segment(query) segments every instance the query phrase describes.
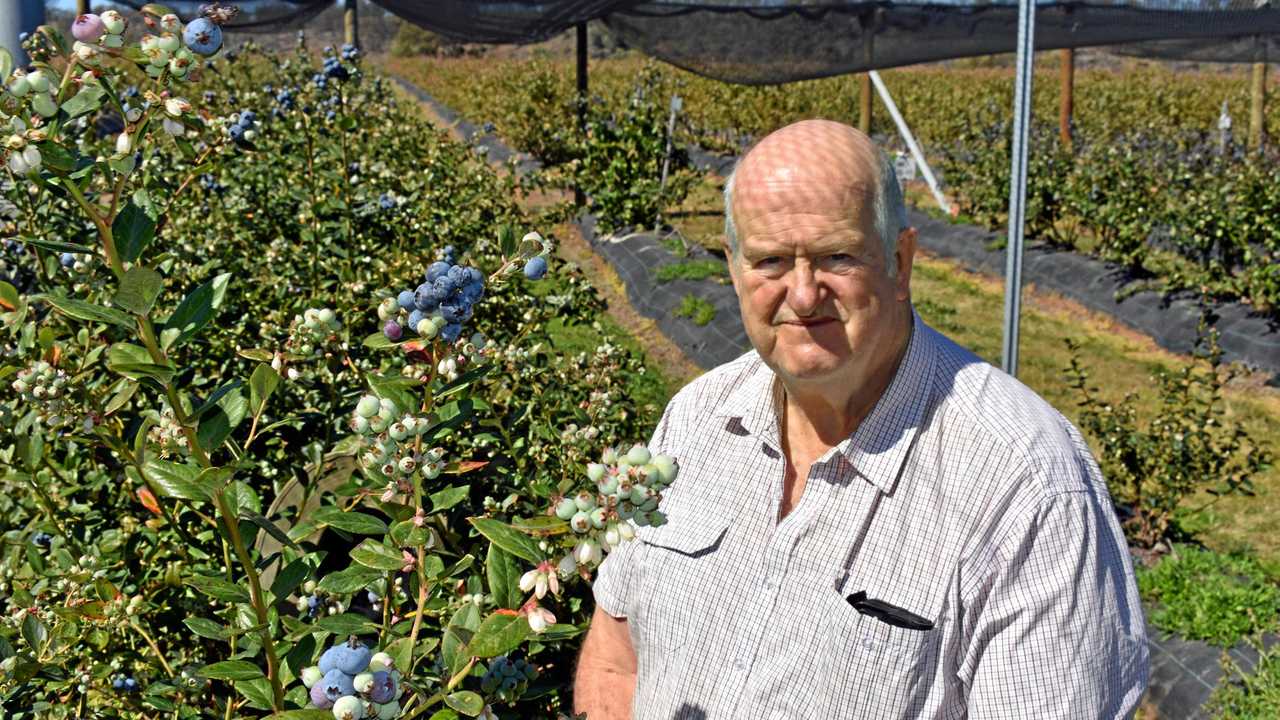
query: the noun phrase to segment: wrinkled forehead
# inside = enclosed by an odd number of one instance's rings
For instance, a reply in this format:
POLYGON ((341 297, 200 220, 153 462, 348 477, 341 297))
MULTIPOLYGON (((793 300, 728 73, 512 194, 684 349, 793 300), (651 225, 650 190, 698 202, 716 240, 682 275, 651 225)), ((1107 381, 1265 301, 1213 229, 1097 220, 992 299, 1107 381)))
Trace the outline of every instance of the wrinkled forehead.
POLYGON ((735 173, 733 199, 735 216, 748 217, 775 210, 798 212, 852 209, 868 206, 875 197, 878 155, 871 141, 853 128, 830 121, 806 121, 788 126, 766 137, 741 161, 735 173))

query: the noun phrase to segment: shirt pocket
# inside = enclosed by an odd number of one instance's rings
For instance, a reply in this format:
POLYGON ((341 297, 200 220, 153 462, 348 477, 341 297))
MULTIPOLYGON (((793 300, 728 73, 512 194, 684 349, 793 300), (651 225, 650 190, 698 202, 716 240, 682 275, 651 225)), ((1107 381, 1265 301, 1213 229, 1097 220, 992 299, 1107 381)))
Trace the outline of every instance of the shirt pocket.
MULTIPOLYGON (((920 630, 897 626, 875 616, 862 614, 846 598, 863 589, 858 582, 851 581, 838 588, 827 586, 824 600, 831 619, 825 650, 819 657, 819 671, 832 688, 830 714, 843 718, 874 718, 878 720, 918 717, 933 684, 938 666, 941 631, 940 618, 925 618, 935 624, 930 629, 920 630)), ((874 598, 896 605, 893 597, 882 596, 874 598)))
POLYGON ((637 649, 641 654, 665 655, 683 647, 692 636, 711 627, 711 614, 717 605, 723 605, 723 579, 716 574, 726 565, 721 560, 723 541, 730 523, 728 518, 687 517, 671 517, 662 527, 644 529, 636 540, 646 545, 642 586, 638 589, 643 595, 637 605, 641 610, 635 618, 635 633, 640 645, 637 649))

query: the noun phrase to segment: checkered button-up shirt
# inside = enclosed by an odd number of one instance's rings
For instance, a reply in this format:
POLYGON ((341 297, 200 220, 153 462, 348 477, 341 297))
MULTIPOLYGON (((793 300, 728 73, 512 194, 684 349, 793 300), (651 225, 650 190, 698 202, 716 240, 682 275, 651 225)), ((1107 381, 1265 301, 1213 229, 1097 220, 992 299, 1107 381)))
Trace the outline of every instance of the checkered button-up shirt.
POLYGON ((1127 548, 1100 471, 1076 428, 1032 391, 928 327, 915 315, 909 347, 886 393, 853 434, 812 464, 801 501, 779 522, 785 464, 778 435, 781 384, 754 351, 719 367, 687 386, 669 403, 651 445, 679 459, 680 475, 662 500, 669 521, 614 550, 601 567, 593 589, 597 603, 609 615, 627 618, 638 665, 634 720, 832 718, 1114 718, 1131 714, 1145 689, 1149 669, 1143 619, 1127 548))

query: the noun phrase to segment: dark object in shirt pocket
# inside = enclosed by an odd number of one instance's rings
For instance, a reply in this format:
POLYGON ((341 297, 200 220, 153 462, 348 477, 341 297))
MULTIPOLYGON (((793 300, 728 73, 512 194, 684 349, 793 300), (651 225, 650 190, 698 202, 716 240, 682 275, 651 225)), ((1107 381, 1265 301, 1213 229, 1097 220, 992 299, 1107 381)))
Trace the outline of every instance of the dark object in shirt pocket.
POLYGON ((923 631, 931 630, 934 626, 932 622, 903 608, 879 600, 867 598, 866 591, 859 591, 850 595, 846 599, 852 607, 861 614, 875 618, 889 625, 910 630, 923 631))

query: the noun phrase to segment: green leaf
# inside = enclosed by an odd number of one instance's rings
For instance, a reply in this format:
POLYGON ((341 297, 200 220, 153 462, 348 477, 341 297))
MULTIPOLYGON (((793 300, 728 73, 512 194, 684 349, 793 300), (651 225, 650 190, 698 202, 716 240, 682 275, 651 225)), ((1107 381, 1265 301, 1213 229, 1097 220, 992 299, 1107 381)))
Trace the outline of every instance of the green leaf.
POLYGON ((96 255, 96 251, 93 248, 83 245, 60 241, 47 240, 26 236, 18 236, 18 240, 31 245, 55 252, 68 252, 80 254, 96 255))
POLYGON ((378 397, 392 400, 403 412, 412 412, 418 408, 419 403, 413 392, 408 389, 421 384, 419 380, 399 375, 391 376, 382 376, 371 373, 367 376, 369 386, 378 397))
POLYGON ((163 287, 163 277, 154 270, 140 266, 134 266, 127 271, 121 279, 119 288, 113 298, 113 304, 141 316, 145 315, 150 311, 163 287))
POLYGON ((211 488, 200 482, 200 468, 190 465, 176 463, 152 457, 146 460, 142 469, 149 481, 162 496, 194 501, 208 501, 212 498, 211 488))
POLYGON ((77 164, 77 156, 62 146, 52 141, 36 143, 41 154, 44 165, 57 172, 65 173, 75 169, 77 164))
POLYGON ((333 716, 332 712, 328 710, 312 709, 296 709, 273 714, 267 717, 267 720, 330 720, 333 716))
POLYGON ((165 323, 166 329, 179 329, 179 334, 170 346, 176 347, 192 337, 210 322, 215 312, 222 304, 231 274, 224 273, 201 285, 188 294, 165 323))
POLYGON ((23 619, 21 625, 21 633, 23 638, 30 647, 33 654, 38 657, 42 654, 48 641, 48 630, 42 621, 32 613, 28 613, 23 619))
POLYGON ((207 412, 217 407, 217 403, 226 395, 232 391, 242 386, 242 381, 238 380, 233 380, 217 389, 196 408, 189 416, 191 418, 198 418, 202 416, 207 412))
POLYGON ((401 343, 394 342, 387 338, 382 331, 378 331, 369 335, 362 340, 362 345, 367 348, 374 349, 382 349, 395 347, 401 343))
POLYGON ((519 608, 523 600, 523 592, 519 587, 520 570, 511 555, 495 544, 490 544, 486 561, 486 570, 490 591, 499 607, 511 609, 519 608))
POLYGON ((0 308, 18 308, 21 299, 17 289, 11 284, 4 281, 0 281, 0 308))
POLYGON ((318 589, 335 594, 350 594, 358 591, 384 576, 380 571, 356 565, 352 565, 345 570, 325 575, 318 584, 318 589))
POLYGON ((519 615, 496 613, 486 618, 475 633, 467 647, 471 656, 486 658, 498 656, 515 649, 530 634, 531 630, 526 617, 519 615))
POLYGON ((47 302, 60 312, 71 317, 83 320, 111 324, 130 329, 134 328, 134 321, 128 314, 114 309, 79 300, 51 294, 35 295, 31 300, 42 300, 47 302))
POLYGON ((264 678, 253 679, 236 681, 232 685, 239 693, 249 700, 249 705, 257 709, 268 710, 272 708, 273 692, 268 680, 264 678))
POLYGON ((305 558, 298 558, 283 568, 275 578, 270 588, 270 592, 278 600, 283 599, 310 577, 312 573, 312 568, 305 558))
POLYGON ((466 716, 471 717, 477 717, 484 708, 484 702, 482 697, 473 691, 464 690, 452 693, 445 698, 445 702, 449 707, 466 716))
POLYGON ((0 48, 0 78, 8 80, 14 68, 14 62, 12 54, 6 48, 0 48))
POLYGON ((207 412, 200 420, 197 432, 197 437, 201 447, 211 454, 218 449, 238 424, 245 418, 249 404, 237 387, 217 400, 216 407, 207 412))
POLYGON ((400 550, 391 548, 371 539, 366 539, 358 546, 350 551, 350 556, 352 560, 364 566, 380 570, 399 571, 404 565, 404 560, 400 550))
POLYGON ((387 525, 381 520, 373 516, 353 511, 346 511, 339 507, 331 505, 327 505, 315 510, 310 519, 320 524, 329 526, 352 533, 368 535, 384 535, 387 531, 387 525))
POLYGON ((397 522, 391 529, 390 535, 395 544, 402 547, 415 547, 429 544, 432 540, 430 532, 426 529, 415 525, 412 519, 397 522))
POLYGON ((184 624, 194 633, 199 636, 209 639, 218 640, 227 640, 228 634, 225 627, 218 623, 205 618, 193 617, 183 620, 184 624))
POLYGON ((282 544, 299 551, 303 549, 295 542, 282 530, 277 525, 267 518, 259 514, 241 509, 239 518, 249 521, 261 529, 282 544))
POLYGON ((378 626, 362 615, 351 613, 342 614, 322 617, 315 623, 320 627, 342 637, 365 634, 378 631, 378 626))
POLYGON ((470 489, 469 485, 464 486, 450 486, 429 495, 432 505, 432 513, 437 513, 451 508, 468 498, 470 489))
POLYGON ((511 523, 513 527, 525 533, 547 536, 566 533, 571 531, 569 523, 554 516, 541 515, 528 518, 513 518, 511 523))
POLYGON ((486 518, 468 518, 472 525, 484 536, 511 554, 535 564, 539 563, 543 560, 542 553, 533 539, 512 527, 497 520, 486 518))
POLYGON ((446 708, 447 709, 442 709, 432 714, 428 720, 458 720, 459 716, 457 712, 446 708))
POLYGON ((239 680, 250 680, 264 677, 262 670, 252 663, 241 660, 227 660, 204 666, 199 672, 201 676, 211 679, 228 680, 232 681, 239 680))
POLYGON ((105 93, 99 85, 85 85, 78 93, 61 105, 61 109, 72 119, 93 112, 101 106, 105 93))
POLYGON ((441 645, 442 658, 446 666, 453 671, 459 670, 470 656, 462 653, 474 634, 475 630, 479 628, 481 620, 479 608, 473 603, 466 603, 454 614, 445 630, 441 645))
POLYGON ((112 224, 112 233, 116 243, 118 253, 125 262, 132 262, 138 258, 155 237, 156 220, 131 200, 119 212, 112 224))
POLYGON ((281 379, 278 373, 269 364, 260 364, 255 369, 250 379, 250 408, 253 415, 257 416, 261 414, 267 401, 278 385, 281 379))
POLYGON ((194 574, 185 578, 184 582, 204 594, 217 600, 232 603, 250 603, 249 593, 244 589, 222 578, 198 574, 194 574))

